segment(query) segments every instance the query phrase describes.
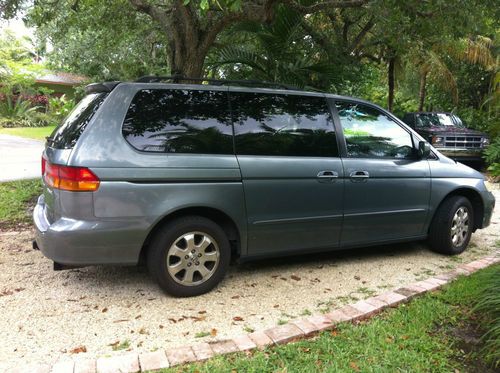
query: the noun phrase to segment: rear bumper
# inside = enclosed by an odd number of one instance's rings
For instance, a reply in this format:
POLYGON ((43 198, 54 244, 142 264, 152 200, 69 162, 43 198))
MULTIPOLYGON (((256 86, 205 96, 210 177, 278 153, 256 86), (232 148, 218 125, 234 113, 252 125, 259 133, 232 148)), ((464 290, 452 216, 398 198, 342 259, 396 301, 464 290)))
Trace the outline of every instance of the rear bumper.
POLYGON ((43 195, 38 200, 33 213, 35 229, 35 241, 43 255, 55 262, 67 265, 127 264, 137 264, 142 246, 145 240, 150 225, 145 219, 131 220, 102 220, 91 221, 79 220, 63 217, 51 223, 46 218, 46 208, 43 195))
POLYGON ((476 149, 458 148, 436 147, 437 150, 442 154, 452 159, 466 161, 482 161, 483 149, 476 149))

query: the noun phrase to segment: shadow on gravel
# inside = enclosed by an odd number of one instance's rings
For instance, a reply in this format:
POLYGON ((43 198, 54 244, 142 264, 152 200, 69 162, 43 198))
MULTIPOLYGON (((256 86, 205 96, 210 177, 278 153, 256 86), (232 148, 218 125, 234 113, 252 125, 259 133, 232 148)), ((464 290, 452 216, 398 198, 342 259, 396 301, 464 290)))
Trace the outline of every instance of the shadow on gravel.
MULTIPOLYGON (((414 254, 418 252, 429 250, 425 244, 420 242, 407 243, 339 250, 334 250, 326 252, 317 252, 298 255, 257 259, 249 262, 232 264, 224 282, 216 288, 218 292, 223 291, 231 278, 258 276, 265 276, 272 272, 283 270, 292 270, 300 274, 304 270, 326 266, 334 266, 343 262, 348 262, 348 265, 356 265, 355 261, 375 261, 397 256, 414 254)), ((159 288, 149 274, 145 265, 138 266, 93 266, 67 270, 59 272, 66 282, 75 285, 82 286, 89 289, 97 289, 112 293, 137 292, 141 293, 158 292, 159 288)))

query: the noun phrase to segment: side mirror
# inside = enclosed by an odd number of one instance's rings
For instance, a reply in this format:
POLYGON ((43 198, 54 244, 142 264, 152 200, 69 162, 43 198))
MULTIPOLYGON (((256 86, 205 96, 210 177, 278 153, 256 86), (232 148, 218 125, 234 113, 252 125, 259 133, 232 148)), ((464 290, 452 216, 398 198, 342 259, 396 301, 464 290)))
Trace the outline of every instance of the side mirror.
POLYGON ((424 141, 419 141, 418 146, 418 154, 419 158, 423 159, 427 159, 429 157, 431 150, 430 145, 428 142, 424 141))

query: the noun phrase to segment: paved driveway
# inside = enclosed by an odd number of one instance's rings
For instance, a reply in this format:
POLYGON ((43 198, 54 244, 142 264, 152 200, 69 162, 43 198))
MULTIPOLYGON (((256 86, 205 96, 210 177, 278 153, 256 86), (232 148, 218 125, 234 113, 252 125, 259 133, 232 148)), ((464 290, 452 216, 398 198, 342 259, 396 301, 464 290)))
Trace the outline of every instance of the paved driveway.
POLYGON ((41 156, 44 146, 42 141, 27 139, 15 136, 0 134, 0 182, 22 179, 36 178, 41 176, 41 156))

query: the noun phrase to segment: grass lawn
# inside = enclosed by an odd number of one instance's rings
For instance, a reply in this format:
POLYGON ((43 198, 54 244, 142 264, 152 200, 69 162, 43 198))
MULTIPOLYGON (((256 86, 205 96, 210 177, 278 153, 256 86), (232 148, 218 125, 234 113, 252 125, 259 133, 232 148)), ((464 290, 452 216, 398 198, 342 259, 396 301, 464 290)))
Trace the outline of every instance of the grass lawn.
MULTIPOLYGON (((478 338, 482 335, 481 324, 493 315, 472 313, 471 306, 485 287, 485 279, 500 275, 500 264, 467 277, 461 278, 439 292, 428 294, 357 325, 349 324, 340 324, 336 330, 323 333, 315 338, 251 353, 247 356, 243 354, 228 355, 200 363, 166 369, 162 372, 418 372, 494 372, 495 370, 484 363, 481 353, 482 341, 478 338)), ((496 352, 497 361, 499 356, 496 352)))
POLYGON ((13 227, 19 224, 31 223, 31 213, 37 197, 42 193, 42 182, 38 179, 34 180, 25 180, 0 183, 0 230, 6 228, 13 227))
POLYGON ((51 134, 55 128, 55 126, 47 126, 45 127, 28 127, 6 128, 0 128, 0 134, 4 134, 11 135, 40 140, 45 140, 45 138, 51 134))

